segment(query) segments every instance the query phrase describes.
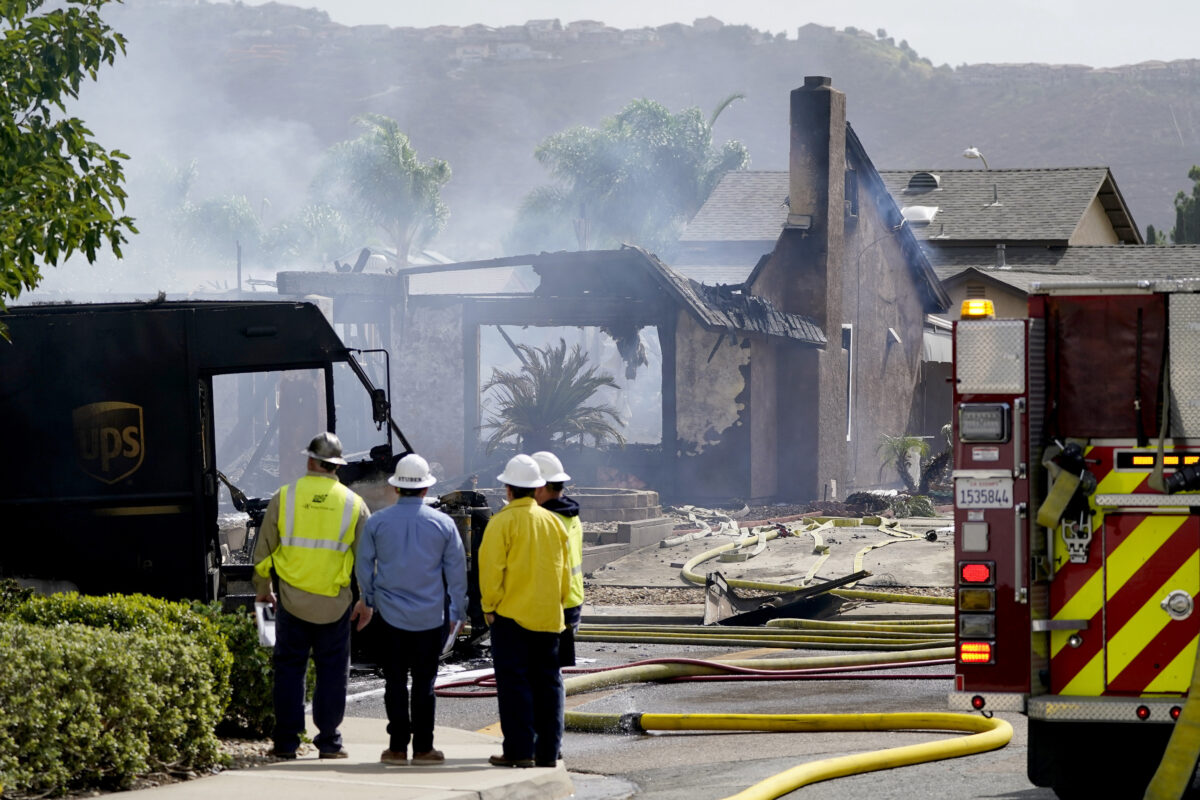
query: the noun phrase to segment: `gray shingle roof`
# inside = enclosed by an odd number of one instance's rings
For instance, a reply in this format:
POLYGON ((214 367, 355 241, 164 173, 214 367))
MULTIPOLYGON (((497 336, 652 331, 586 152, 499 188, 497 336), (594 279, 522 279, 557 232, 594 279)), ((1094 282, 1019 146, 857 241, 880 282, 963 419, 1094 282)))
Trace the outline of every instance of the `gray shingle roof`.
POLYGON ((936 216, 927 224, 913 224, 912 229, 919 239, 951 244, 970 242, 1039 242, 1049 244, 1067 244, 1092 201, 1099 196, 1120 236, 1128 243, 1140 242, 1126 208, 1106 167, 1069 167, 1040 169, 896 170, 879 170, 881 176, 898 205, 937 207, 936 216), (908 190, 910 179, 923 171, 940 177, 940 187, 927 191, 908 190))
POLYGON ((929 248, 929 258, 940 279, 947 280, 973 268, 983 274, 1028 292, 1032 282, 1050 282, 1056 280, 1089 280, 1120 281, 1150 279, 1200 279, 1200 245, 1157 246, 1145 245, 1113 245, 1109 246, 1076 246, 1061 248, 1006 248, 1005 259, 1006 269, 997 268, 995 248, 929 248))
POLYGON ((789 190, 789 179, 787 171, 734 171, 724 175, 707 200, 687 226, 680 238, 681 243, 700 242, 761 241, 773 244, 778 238, 787 217, 788 209, 785 203, 789 190))
MULTIPOLYGON (((909 225, 917 239, 956 244, 999 241, 1067 244, 1091 202, 1099 195, 1125 242, 1138 242, 1133 224, 1107 167, 1068 167, 1064 168, 984 170, 927 170, 941 177, 941 188, 926 192, 905 191, 911 177, 922 170, 879 170, 879 174, 898 206, 935 206, 939 210, 931 223, 909 225)), ((774 242, 787 219, 788 173, 784 171, 747 171, 727 173, 679 238, 681 243, 748 241, 774 242)))

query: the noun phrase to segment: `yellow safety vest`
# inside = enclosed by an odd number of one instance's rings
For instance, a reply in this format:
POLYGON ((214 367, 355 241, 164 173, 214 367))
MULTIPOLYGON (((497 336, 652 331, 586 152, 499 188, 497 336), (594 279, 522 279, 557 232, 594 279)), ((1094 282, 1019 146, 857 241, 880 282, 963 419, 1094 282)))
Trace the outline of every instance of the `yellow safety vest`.
POLYGON ((351 547, 362 501, 360 497, 333 478, 304 476, 295 483, 281 488, 279 502, 280 516, 279 523, 280 543, 270 556, 256 565, 257 574, 266 577, 273 566, 280 579, 295 587, 311 593, 330 597, 337 596, 342 588, 349 585, 353 567, 353 554, 351 547))

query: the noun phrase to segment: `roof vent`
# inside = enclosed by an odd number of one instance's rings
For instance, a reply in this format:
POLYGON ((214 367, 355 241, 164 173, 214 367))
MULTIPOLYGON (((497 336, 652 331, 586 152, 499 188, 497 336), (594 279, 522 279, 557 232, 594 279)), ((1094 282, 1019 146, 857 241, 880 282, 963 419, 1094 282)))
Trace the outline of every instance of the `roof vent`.
POLYGON ((907 206, 901 209, 901 213, 905 221, 911 224, 929 224, 934 218, 939 210, 937 206, 915 206, 907 206))
POLYGON ((929 172, 918 172, 913 174, 908 183, 905 191, 913 193, 920 192, 926 192, 940 189, 941 179, 939 175, 929 172))

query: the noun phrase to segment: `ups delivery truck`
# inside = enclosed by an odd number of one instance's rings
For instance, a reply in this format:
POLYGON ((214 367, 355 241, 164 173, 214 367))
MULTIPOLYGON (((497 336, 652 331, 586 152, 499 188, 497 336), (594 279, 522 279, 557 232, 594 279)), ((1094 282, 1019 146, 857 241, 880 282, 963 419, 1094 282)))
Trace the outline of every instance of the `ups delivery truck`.
POLYGON ((315 304, 293 302, 160 302, 16 307, 2 317, 10 340, 0 340, 0 415, 4 428, 0 475, 0 576, 26 579, 49 589, 76 589, 85 593, 140 592, 173 599, 216 599, 232 576, 244 581, 250 568, 245 557, 237 564, 219 529, 224 478, 249 484, 246 494, 266 495, 305 469, 299 450, 318 430, 338 431, 340 410, 377 438, 367 457, 341 471, 342 480, 391 469, 393 435, 405 452, 411 449, 390 415, 388 400, 315 304))

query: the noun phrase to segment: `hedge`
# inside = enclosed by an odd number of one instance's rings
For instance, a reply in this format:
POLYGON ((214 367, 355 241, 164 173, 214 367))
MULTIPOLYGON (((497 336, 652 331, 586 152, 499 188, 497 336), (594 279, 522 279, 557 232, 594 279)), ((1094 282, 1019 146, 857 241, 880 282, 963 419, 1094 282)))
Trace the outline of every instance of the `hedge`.
POLYGON ((229 702, 231 656, 219 626, 186 605, 138 595, 95 597, 68 594, 22 598, 22 602, 9 604, 0 648, 7 660, 0 686, 0 781, 6 793, 57 794, 81 787, 124 787, 135 774, 152 770, 189 770, 211 766, 222 757, 215 731, 229 702))
POLYGON ((217 743, 210 730, 219 712, 207 688, 206 651, 179 633, 121 633, 69 623, 46 628, 5 620, 0 623, 0 648, 5 654, 5 669, 0 671, 0 781, 7 796, 58 794, 89 788, 125 789, 135 775, 155 769, 208 766, 218 758, 217 743), (208 736, 199 732, 208 724, 208 736))
POLYGON ((244 609, 224 613, 220 603, 208 604, 194 603, 192 610, 208 619, 218 628, 233 658, 230 680, 230 699, 223 719, 218 727, 219 733, 249 738, 264 738, 270 736, 274 728, 272 648, 259 645, 257 626, 252 612, 244 609))

